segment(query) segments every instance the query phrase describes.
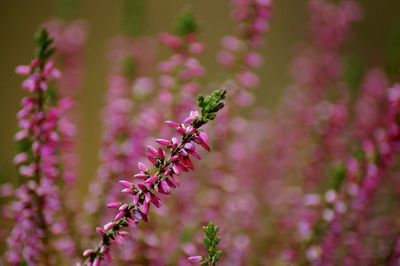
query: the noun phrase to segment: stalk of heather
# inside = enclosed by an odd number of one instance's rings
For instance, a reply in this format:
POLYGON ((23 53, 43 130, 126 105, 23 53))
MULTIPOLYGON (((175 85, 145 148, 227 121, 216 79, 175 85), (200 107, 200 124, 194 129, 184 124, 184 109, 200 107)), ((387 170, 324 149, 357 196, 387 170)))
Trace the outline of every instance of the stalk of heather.
MULTIPOLYGON (((317 193, 309 193, 304 195, 303 202, 304 211, 302 211, 300 221, 297 226, 299 238, 303 255, 303 261, 320 259, 321 253, 321 247, 314 243, 324 238, 325 246, 334 243, 339 235, 337 229, 342 221, 341 218, 348 207, 350 197, 345 193, 337 193, 338 186, 343 183, 343 180, 347 175, 350 183, 343 185, 350 191, 354 191, 355 187, 351 180, 356 180, 360 166, 359 160, 352 156, 351 158, 346 158, 345 163, 338 165, 331 178, 336 181, 332 182, 333 187, 322 196, 317 193), (320 227, 328 227, 325 232, 321 232, 320 227), (308 240, 313 239, 313 241, 308 240)), ((360 94, 354 108, 354 126, 352 127, 354 134, 353 138, 358 139, 365 143, 370 140, 386 122, 379 118, 381 113, 387 103, 386 91, 387 83, 386 77, 382 71, 378 69, 373 69, 366 74, 365 80, 361 86, 360 94)), ((328 253, 333 255, 333 252, 328 253)))
POLYGON ((134 196, 131 203, 121 202, 113 202, 106 205, 110 208, 114 208, 118 210, 117 214, 112 221, 108 223, 102 228, 98 227, 96 231, 102 238, 97 248, 85 250, 83 254, 87 259, 85 264, 97 266, 100 265, 102 260, 106 259, 110 260, 110 245, 115 242, 122 244, 128 232, 121 230, 129 226, 136 227, 137 223, 142 220, 146 222, 150 219, 148 215, 151 204, 158 208, 162 205, 158 193, 169 195, 172 189, 178 186, 176 177, 182 173, 190 170, 194 170, 193 163, 190 157, 200 159, 201 155, 196 149, 196 143, 208 151, 210 150, 208 136, 200 128, 216 117, 217 112, 223 108, 224 104, 222 101, 225 97, 225 91, 215 91, 207 97, 200 96, 198 100, 198 104, 201 109, 201 113, 194 111, 181 123, 170 121, 166 121, 167 125, 175 129, 181 136, 180 142, 176 137, 172 137, 171 140, 161 139, 155 139, 164 149, 160 147, 156 149, 150 146, 148 148, 148 158, 154 168, 150 170, 144 164, 139 162, 138 165, 140 172, 134 176, 144 181, 135 184, 132 182, 124 180, 118 181, 124 188, 121 192, 134 196))
POLYGON ((64 167, 63 174, 65 182, 68 186, 73 187, 76 185, 77 175, 77 168, 79 159, 77 155, 77 145, 76 141, 77 129, 77 124, 79 124, 79 114, 74 107, 76 103, 76 99, 79 92, 82 87, 84 62, 85 54, 84 50, 88 33, 88 26, 86 22, 81 20, 75 20, 68 23, 65 23, 60 20, 52 20, 44 24, 54 40, 54 45, 57 50, 56 56, 60 59, 62 66, 63 76, 58 80, 57 84, 59 95, 68 101, 69 109, 67 115, 61 118, 60 123, 61 130, 64 134, 62 136, 63 149, 62 159, 64 167))
POLYGON ((22 88, 31 94, 22 100, 23 109, 17 115, 20 129, 15 138, 18 144, 19 151, 14 160, 19 172, 22 184, 16 192, 17 202, 12 205, 16 221, 15 225, 7 242, 9 247, 8 260, 13 265, 24 263, 31 265, 50 265, 53 260, 52 249, 65 248, 70 249, 73 244, 66 239, 56 245, 54 237, 62 232, 65 225, 59 213, 60 200, 57 182, 61 175, 59 167, 60 137, 58 126, 60 118, 65 108, 49 96, 49 81, 60 78, 61 73, 54 67, 54 62, 49 59, 54 51, 52 40, 45 29, 37 34, 36 40, 37 46, 36 57, 31 64, 17 67, 16 72, 21 75, 29 76, 22 84, 22 88))
POLYGON ((294 93, 290 90, 288 97, 293 98, 287 102, 292 106, 284 106, 294 111, 290 114, 298 117, 292 121, 300 124, 292 127, 304 131, 297 134, 318 135, 318 143, 309 158, 305 158, 310 166, 305 169, 303 174, 306 181, 307 189, 313 189, 319 186, 321 176, 326 167, 325 161, 336 161, 344 159, 347 147, 344 138, 346 126, 349 120, 349 89, 344 82, 344 61, 343 51, 350 38, 355 23, 361 19, 361 8, 356 1, 346 0, 335 3, 329 1, 312 0, 308 1, 310 17, 311 43, 294 61, 292 73, 296 83, 292 86, 303 93, 294 93), (333 17, 341 17, 341 20, 332 20, 333 17), (329 89, 332 87, 338 88, 334 91, 329 89), (307 127, 300 127, 306 123, 307 127))
MULTIPOLYGON (((229 78, 224 82, 224 86, 227 90, 229 102, 228 107, 221 114, 222 122, 215 128, 217 151, 210 156, 208 162, 209 167, 206 168, 203 175, 207 177, 196 199, 205 210, 201 216, 201 220, 214 220, 227 230, 223 232, 224 243, 221 248, 231 252, 226 252, 222 264, 229 265, 241 265, 246 262, 246 257, 254 257, 255 262, 258 256, 252 243, 249 239, 253 237, 252 230, 257 227, 260 220, 258 216, 257 193, 258 172, 261 168, 261 158, 264 136, 256 133, 265 131, 265 124, 252 106, 255 98, 252 90, 259 86, 259 78, 255 71, 263 65, 263 59, 259 51, 263 46, 265 36, 268 32, 272 16, 272 1, 252 1, 231 1, 231 11, 234 22, 235 30, 234 34, 222 38, 222 49, 217 55, 217 60, 228 72, 229 78), (248 110, 250 115, 244 115, 248 110)), ((188 254, 195 254, 194 250, 190 250, 187 244, 186 249, 188 254)))
MULTIPOLYGON (((268 172, 264 189, 264 193, 268 212, 274 212, 273 216, 278 217, 272 226, 279 228, 275 233, 277 251, 283 246, 294 246, 294 250, 298 249, 298 244, 304 236, 309 234, 310 229, 304 221, 313 220, 313 212, 308 210, 303 212, 303 201, 304 193, 312 194, 326 185, 326 172, 330 171, 342 160, 347 159, 347 153, 351 150, 348 135, 349 124, 351 116, 349 88, 344 80, 344 60, 343 51, 351 36, 353 26, 361 17, 361 9, 356 1, 339 1, 335 2, 322 0, 311 1, 307 2, 309 8, 311 40, 301 51, 298 57, 294 60, 292 71, 294 82, 288 89, 282 105, 274 118, 268 142, 272 144, 268 152, 268 172), (300 239, 290 238, 284 243, 279 240, 290 231, 300 239), (340 20, 332 20, 331 17, 340 17, 340 20), (278 181, 274 176, 282 176, 278 181)), ((291 257, 294 252, 285 252, 282 256, 284 260, 291 257)))
MULTIPOLYGON (((154 93, 154 81, 147 76, 150 72, 150 66, 154 64, 155 50, 155 45, 153 41, 147 38, 136 38, 120 36, 112 40, 108 57, 111 65, 108 91, 106 97, 106 105, 103 110, 104 124, 104 131, 100 156, 101 162, 96 179, 90 185, 90 194, 84 206, 87 212, 87 219, 90 225, 87 229, 92 228, 96 225, 112 219, 114 210, 106 208, 102 203, 127 199, 126 195, 122 195, 118 186, 113 185, 119 178, 127 179, 136 168, 136 162, 142 159, 146 140, 154 133, 154 128, 158 129, 162 121, 149 102, 154 93)), ((126 249, 115 250, 116 263, 131 263, 138 253, 135 248, 138 244, 136 235, 125 239, 126 249)), ((95 232, 86 231, 90 239, 96 238, 95 232)))
POLYGON ((206 71, 199 61, 197 57, 205 52, 205 45, 200 41, 198 36, 199 28, 198 23, 193 13, 189 10, 185 10, 176 17, 176 34, 166 33, 160 33, 160 43, 169 48, 171 52, 171 56, 167 59, 162 61, 157 65, 160 73, 159 80, 159 85, 160 89, 157 101, 162 104, 163 109, 159 111, 166 116, 171 115, 180 119, 184 117, 188 111, 192 110, 195 105, 195 96, 200 92, 201 86, 198 81, 206 75, 206 71))
MULTIPOLYGON (((145 147, 153 142, 148 137, 155 134, 162 135, 169 139, 171 132, 160 123, 160 119, 175 117, 179 120, 184 120, 187 113, 195 107, 195 97, 201 89, 201 79, 206 73, 197 56, 204 52, 204 45, 200 41, 198 35, 198 24, 194 15, 190 10, 184 10, 176 17, 176 27, 174 33, 162 33, 159 38, 161 43, 168 48, 171 54, 167 59, 161 61, 158 65, 158 88, 152 100, 144 103, 143 107, 135 119, 135 123, 142 136, 147 134, 147 138, 141 141, 141 145, 145 147)), ((186 226, 191 224, 193 213, 197 213, 191 203, 198 192, 196 189, 202 180, 199 176, 201 171, 189 174, 184 186, 179 191, 169 202, 168 206, 156 210, 152 223, 142 227, 139 234, 132 235, 126 243, 131 251, 122 250, 124 261, 131 263, 146 263, 150 260, 153 264, 174 262, 179 254, 182 241, 176 236, 185 232, 186 226), (170 245, 163 245, 166 241, 170 245)), ((137 153, 138 155, 142 155, 141 151, 137 153)), ((133 141, 138 142, 136 137, 133 141)))
POLYGON ((69 188, 69 190, 61 189, 61 207, 66 216, 67 230, 74 242, 74 256, 80 253, 81 239, 78 235, 84 231, 84 223, 75 221, 83 217, 79 212, 79 203, 76 198, 69 197, 69 191, 77 187, 78 181, 78 165, 79 161, 77 137, 80 120, 79 118, 80 112, 76 105, 76 101, 82 88, 84 67, 85 65, 85 46, 87 41, 88 29, 87 22, 82 20, 74 20, 67 22, 57 19, 53 19, 44 24, 54 40, 54 45, 57 51, 55 55, 60 62, 63 74, 61 78, 57 81, 58 95, 65 107, 65 113, 59 120, 58 125, 60 134, 61 150, 59 155, 62 166, 63 185, 69 188))
MULTIPOLYGON (((373 203, 380 185, 390 173, 389 171, 399 150, 399 133, 400 129, 397 119, 400 112, 399 105, 400 86, 396 85, 389 90, 389 95, 384 104, 385 115, 386 119, 378 122, 370 132, 363 132, 365 138, 361 139, 362 155, 355 156, 348 159, 345 166, 340 167, 334 176, 333 188, 325 193, 323 204, 317 195, 308 194, 305 203, 309 206, 319 207, 313 211, 314 215, 308 215, 302 220, 303 242, 301 246, 298 260, 303 263, 310 263, 314 265, 335 265, 343 263, 347 265, 354 265, 359 263, 368 264, 374 263, 381 254, 372 252, 367 245, 369 225, 366 221, 372 210, 368 207, 373 203), (339 245, 336 243, 344 243, 339 245)), ((382 83, 380 78, 375 76, 377 72, 372 72, 374 78, 378 78, 373 84, 367 83, 365 97, 360 98, 361 103, 368 100, 367 95, 373 90, 377 94, 381 94, 382 83)), ((390 221, 377 218, 374 222, 386 223, 390 221)), ((377 105, 382 99, 376 98, 376 103, 369 101, 372 106, 377 105)), ((381 234, 388 234, 385 230, 381 234)), ((361 112, 360 117, 365 115, 361 112)), ((373 118, 370 123, 374 122, 373 118)))
MULTIPOLYGON (((108 87, 105 97, 105 106, 102 111, 103 123, 102 143, 99 152, 101 163, 98 169, 96 178, 91 183, 89 189, 89 196, 85 202, 86 218, 90 225, 88 229, 113 218, 113 209, 107 209, 103 202, 117 201, 127 199, 126 195, 122 195, 118 186, 112 185, 120 178, 127 179, 136 168, 136 162, 142 159, 142 151, 146 141, 152 134, 154 128, 158 128, 162 120, 154 110, 154 106, 150 102, 154 93, 154 84, 153 79, 149 77, 154 67, 157 46, 152 38, 138 36, 142 34, 143 15, 145 8, 145 1, 139 0, 128 0, 123 2, 123 18, 121 28, 124 34, 112 38, 107 56, 107 60, 109 64, 108 87)), ((115 250, 116 264, 131 264, 130 258, 135 258, 137 253, 134 249, 137 243, 136 239, 130 237, 125 240, 125 250, 115 250)), ((96 238, 95 232, 85 231, 89 239, 96 238)))
POLYGON ((217 236, 218 230, 219 232, 219 227, 210 222, 208 225, 203 227, 203 230, 205 234, 205 236, 203 239, 204 245, 208 252, 208 257, 198 256, 200 255, 188 257, 189 262, 197 263, 202 266, 216 266, 222 255, 222 251, 217 249, 221 239, 217 236))
POLYGON ((137 123, 138 115, 139 117, 148 96, 152 91, 152 80, 144 76, 149 72, 148 66, 153 62, 152 55, 154 49, 149 41, 137 39, 118 37, 112 41, 109 55, 111 65, 108 91, 106 97, 106 105, 103 110, 104 124, 104 130, 101 150, 99 153, 102 163, 98 170, 98 176, 90 186, 90 195, 85 204, 85 208, 88 212, 92 221, 96 223, 105 219, 109 219, 109 213, 104 211, 98 198, 104 199, 104 201, 115 200, 121 197, 118 190, 110 185, 120 178, 127 178, 135 167, 135 161, 139 158, 140 151, 143 146, 144 139, 146 139, 151 131, 145 125, 137 123), (134 69, 132 63, 136 66, 134 69), (146 57, 142 56, 146 53, 146 57))
POLYGON ((263 59, 257 50, 264 46, 264 35, 269 31, 272 14, 272 0, 253 0, 249 1, 233 0, 231 2, 232 16, 236 24, 235 27, 236 31, 236 35, 227 35, 222 40, 223 49, 217 55, 217 60, 231 75, 227 82, 232 92, 234 101, 240 106, 245 107, 250 105, 254 102, 254 97, 248 90, 259 86, 259 77, 253 72, 261 67, 263 63, 263 59))

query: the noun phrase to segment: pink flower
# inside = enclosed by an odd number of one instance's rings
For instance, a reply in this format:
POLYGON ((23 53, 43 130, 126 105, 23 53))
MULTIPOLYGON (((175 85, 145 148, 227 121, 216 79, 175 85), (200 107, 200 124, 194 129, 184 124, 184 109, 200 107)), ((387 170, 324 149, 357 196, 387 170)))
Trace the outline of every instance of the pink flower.
POLYGON ((249 52, 245 57, 245 61, 248 67, 256 69, 263 65, 263 59, 261 55, 255 52, 249 52))
POLYGON ((223 66, 226 68, 231 68, 235 65, 236 61, 235 55, 229 51, 227 51, 223 50, 223 51, 218 52, 217 57, 218 62, 223 66))
POLYGON ((244 44, 237 38, 233 36, 225 36, 222 41, 222 44, 224 48, 230 51, 234 52, 238 52, 244 48, 244 44))
POLYGON ((65 243, 53 246, 54 250, 62 250, 70 255, 74 252, 74 248, 71 244, 72 240, 65 233, 64 226, 66 222, 63 211, 61 211, 61 197, 59 187, 60 169, 63 168, 59 155, 62 147, 59 134, 61 130, 60 123, 64 108, 61 101, 50 101, 45 93, 39 93, 48 90, 50 80, 59 78, 61 74, 55 67, 54 62, 48 59, 51 55, 52 41, 45 29, 39 33, 42 41, 37 49, 42 52, 37 55, 41 57, 32 61, 30 66, 23 66, 17 67, 16 72, 27 77, 22 83, 22 87, 29 93, 22 101, 22 109, 17 115, 18 123, 21 129, 15 136, 17 142, 25 142, 20 153, 14 158, 14 162, 17 166, 20 175, 27 178, 16 191, 17 203, 14 210, 15 225, 8 240, 9 250, 8 257, 13 264, 26 263, 30 265, 46 264, 49 256, 46 246, 46 239, 52 238, 63 238, 65 243))
POLYGON ((203 259, 203 257, 201 256, 191 256, 187 258, 189 259, 188 260, 191 262, 196 263, 200 263, 203 259))
POLYGON ((244 71, 240 73, 239 73, 237 77, 240 84, 245 87, 249 88, 253 88, 257 86, 259 84, 259 80, 258 78, 253 72, 249 71, 244 71))
POLYGON ((31 70, 31 67, 26 65, 21 65, 23 66, 18 66, 16 69, 16 73, 20 75, 26 75, 30 74, 31 70))
POLYGON ((181 48, 182 44, 183 44, 181 39, 177 37, 170 34, 165 33, 161 33, 160 35, 160 39, 161 43, 173 49, 177 49, 181 48))

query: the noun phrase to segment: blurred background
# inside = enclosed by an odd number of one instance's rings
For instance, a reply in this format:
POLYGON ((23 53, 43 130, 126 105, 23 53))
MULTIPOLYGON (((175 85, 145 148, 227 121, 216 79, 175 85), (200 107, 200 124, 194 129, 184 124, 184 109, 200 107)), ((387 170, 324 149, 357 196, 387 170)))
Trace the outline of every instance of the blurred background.
MULTIPOLYGON (((26 1, 2 0, 0 4, 0 81, 0 145, 1 149, 0 164, 0 173, 1 183, 13 180, 17 174, 11 158, 15 155, 13 137, 17 128, 15 115, 20 107, 20 101, 24 94, 20 86, 22 78, 14 74, 14 70, 17 65, 29 63, 32 57, 34 45, 32 37, 41 24, 52 18, 60 16, 60 7, 63 1, 46 0, 26 1)), ((101 129, 100 112, 104 102, 104 95, 107 83, 107 64, 106 57, 108 41, 114 36, 120 34, 124 7, 121 1, 91 0, 76 0, 75 7, 72 17, 86 20, 90 26, 86 52, 85 74, 83 88, 78 97, 78 107, 81 111, 79 130, 79 146, 81 159, 80 168, 80 195, 84 194, 87 188, 86 184, 95 176, 98 163, 98 150, 100 142, 101 129)), ((266 62, 259 73, 262 80, 257 99, 259 105, 267 106, 271 112, 277 105, 285 89, 290 83, 289 69, 291 60, 296 54, 296 47, 307 39, 306 0, 276 0, 274 4, 274 16, 267 45, 262 51, 266 62)), ((208 46, 207 54, 202 57, 203 62, 208 68, 210 82, 220 82, 224 74, 216 64, 215 55, 220 46, 220 37, 233 31, 232 21, 229 16, 228 0, 167 0, 146 0, 144 27, 142 33, 156 38, 159 32, 171 31, 173 19, 177 12, 188 5, 192 7, 201 24, 201 38, 208 46)), ((347 52, 349 61, 365 67, 377 64, 391 67, 399 57, 391 54, 393 46, 398 48, 400 17, 398 12, 400 8, 400 0, 367 1, 363 0, 361 4, 364 10, 364 20, 356 26, 354 35, 347 52)))

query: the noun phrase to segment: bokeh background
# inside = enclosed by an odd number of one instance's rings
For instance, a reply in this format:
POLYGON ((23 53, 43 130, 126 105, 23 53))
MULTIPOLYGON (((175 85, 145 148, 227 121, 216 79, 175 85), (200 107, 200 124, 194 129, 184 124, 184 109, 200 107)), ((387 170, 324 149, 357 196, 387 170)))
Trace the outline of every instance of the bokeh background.
MULTIPOLYGON (((14 74, 15 66, 27 63, 31 60, 34 46, 32 38, 34 33, 42 23, 60 15, 60 1, 48 0, 27 1, 0 0, 0 149, 0 175, 1 183, 13 180, 16 174, 12 161, 14 154, 13 136, 16 130, 15 114, 20 109, 20 101, 24 93, 20 88, 21 77, 14 74)), ((109 39, 121 33, 122 18, 124 13, 122 1, 94 0, 76 0, 76 8, 73 16, 88 21, 90 29, 86 50, 85 78, 83 88, 78 98, 78 105, 81 115, 79 129, 79 146, 81 159, 80 168, 80 187, 79 196, 83 196, 87 188, 87 184, 95 176, 98 163, 98 150, 100 142, 101 129, 100 112, 104 102, 108 67, 106 59, 107 45, 109 39)), ((307 39, 306 0, 276 0, 274 4, 274 16, 267 46, 262 51, 266 62, 259 73, 262 80, 257 99, 259 105, 267 106, 272 112, 279 102, 284 90, 290 83, 289 67, 299 45, 307 39)), ((215 55, 219 47, 220 36, 232 32, 232 22, 229 18, 228 0, 147 0, 145 10, 145 18, 142 33, 156 38, 159 32, 171 30, 173 18, 179 10, 189 5, 195 12, 201 23, 201 38, 208 46, 208 52, 202 57, 204 65, 208 66, 209 81, 219 82, 225 75, 215 63, 215 55)), ((389 67, 396 63, 398 56, 391 54, 394 47, 400 48, 398 33, 400 0, 382 0, 378 1, 364 0, 360 3, 364 10, 364 20, 356 26, 355 31, 347 52, 349 61, 365 67, 379 64, 389 67)), ((163 57, 162 53, 158 56, 163 57)))

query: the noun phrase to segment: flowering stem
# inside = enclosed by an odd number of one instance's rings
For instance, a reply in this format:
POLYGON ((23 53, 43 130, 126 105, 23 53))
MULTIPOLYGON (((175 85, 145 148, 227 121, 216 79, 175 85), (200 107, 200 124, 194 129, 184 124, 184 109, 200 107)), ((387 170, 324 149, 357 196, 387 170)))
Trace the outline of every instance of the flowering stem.
MULTIPOLYGON (((43 254, 42 254, 45 265, 50 265, 49 258, 49 253, 50 249, 49 242, 49 231, 47 223, 45 219, 44 212, 44 199, 34 191, 30 190, 31 194, 33 198, 37 205, 39 226, 44 232, 43 241, 44 245, 43 254)), ((54 49, 50 47, 53 41, 46 30, 43 29, 37 33, 36 37, 36 41, 38 45, 37 50, 37 58, 39 61, 39 66, 37 70, 39 72, 43 72, 46 61, 53 53, 54 49)), ((36 115, 39 116, 44 113, 44 95, 42 89, 35 90, 36 101, 37 101, 36 115)), ((34 178, 37 184, 40 184, 41 178, 41 168, 39 167, 41 163, 41 157, 40 152, 36 152, 38 153, 34 153, 34 165, 36 166, 34 178)), ((37 126, 41 132, 44 119, 39 119, 37 122, 37 126)), ((40 136, 43 134, 40 132, 35 136, 37 137, 34 141, 41 142, 40 136)))
POLYGON ((222 101, 225 97, 226 91, 219 90, 206 97, 199 96, 198 100, 198 104, 201 110, 201 115, 197 112, 191 112, 190 116, 181 124, 171 121, 166 121, 166 124, 176 129, 181 136, 180 142, 174 137, 170 141, 163 139, 158 139, 155 141, 161 145, 166 146, 170 154, 166 160, 165 152, 161 147, 157 150, 150 146, 148 146, 149 153, 148 157, 150 162, 154 165, 153 174, 151 174, 148 168, 141 163, 138 163, 140 173, 134 176, 145 181, 136 185, 123 179, 119 183, 126 188, 121 191, 133 195, 134 198, 132 203, 118 202, 109 203, 107 207, 118 209, 118 212, 113 221, 108 223, 102 228, 97 227, 96 231, 102 238, 98 246, 95 250, 91 249, 84 251, 83 257, 87 257, 86 265, 98 266, 105 257, 109 258, 110 246, 115 240, 122 244, 127 233, 121 230, 129 226, 135 226, 141 220, 148 221, 148 214, 151 203, 157 207, 161 207, 161 201, 156 192, 169 195, 171 192, 171 188, 176 188, 178 184, 175 178, 182 172, 186 172, 195 169, 189 155, 200 160, 200 154, 195 147, 195 143, 200 145, 209 152, 208 137, 200 128, 211 120, 216 117, 216 113, 224 107, 224 103, 222 101))
POLYGON ((54 51, 53 42, 47 31, 43 28, 36 36, 36 57, 29 66, 19 66, 16 70, 17 74, 29 76, 22 84, 22 88, 32 94, 22 100, 23 109, 17 114, 21 131, 17 132, 16 139, 20 147, 14 161, 18 168, 20 176, 23 178, 21 187, 17 191, 18 204, 15 211, 16 215, 16 223, 8 241, 9 246, 8 259, 12 265, 23 263, 33 264, 50 265, 50 256, 51 252, 50 241, 50 229, 47 217, 51 215, 47 210, 49 204, 48 195, 51 181, 57 177, 57 172, 53 170, 56 166, 52 157, 58 149, 57 134, 56 129, 58 120, 54 110, 48 105, 45 92, 48 88, 48 82, 52 79, 57 78, 61 75, 54 67, 54 63, 48 60, 54 51))

